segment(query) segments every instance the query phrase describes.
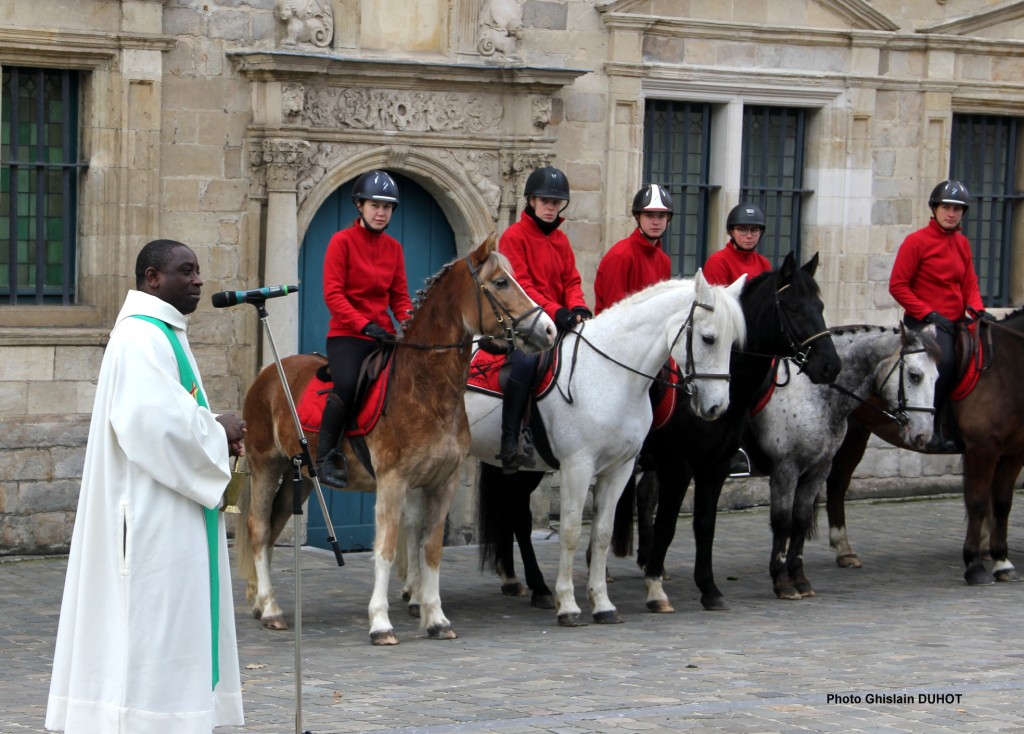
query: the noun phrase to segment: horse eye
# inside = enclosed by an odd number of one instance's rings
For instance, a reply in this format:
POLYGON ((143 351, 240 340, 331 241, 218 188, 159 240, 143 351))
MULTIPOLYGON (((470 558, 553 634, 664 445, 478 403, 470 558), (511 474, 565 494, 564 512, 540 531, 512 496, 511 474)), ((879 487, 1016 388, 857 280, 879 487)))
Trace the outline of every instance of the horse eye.
POLYGON ((908 376, 911 383, 916 385, 919 384, 923 381, 923 375, 918 372, 909 372, 908 376))
POLYGON ((716 336, 708 334, 704 334, 702 337, 703 342, 705 345, 712 346, 716 343, 716 336))
POLYGON ((508 287, 509 283, 508 279, 505 277, 499 277, 492 282, 494 286, 499 289, 504 289, 508 287))

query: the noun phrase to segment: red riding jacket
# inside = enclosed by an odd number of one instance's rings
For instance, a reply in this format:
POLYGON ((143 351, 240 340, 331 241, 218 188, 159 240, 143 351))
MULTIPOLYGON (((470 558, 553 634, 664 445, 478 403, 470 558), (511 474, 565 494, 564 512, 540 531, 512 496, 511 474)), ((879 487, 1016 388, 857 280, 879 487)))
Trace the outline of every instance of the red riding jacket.
POLYGON ((587 307, 581 286, 581 279, 576 267, 574 254, 567 236, 558 228, 546 236, 529 215, 523 211, 519 221, 509 227, 502 235, 499 242, 499 251, 508 258, 513 268, 514 277, 527 294, 552 318, 559 308, 587 307))
POLYGON ((661 240, 651 243, 637 227, 628 238, 619 241, 605 254, 599 264, 594 284, 595 300, 595 314, 599 313, 620 300, 653 284, 671 278, 671 260, 663 250, 661 240))
POLYGON ((724 248, 712 254, 704 264, 703 273, 708 282, 713 285, 729 285, 745 273, 749 279, 768 271, 772 269, 770 261, 755 250, 747 251, 740 250, 730 239, 724 248))

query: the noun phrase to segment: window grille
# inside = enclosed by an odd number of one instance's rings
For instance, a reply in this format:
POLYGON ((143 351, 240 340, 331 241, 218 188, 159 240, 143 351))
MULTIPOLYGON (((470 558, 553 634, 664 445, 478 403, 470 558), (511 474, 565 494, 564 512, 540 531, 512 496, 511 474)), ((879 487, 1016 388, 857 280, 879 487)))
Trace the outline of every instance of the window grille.
POLYGON ((717 187, 710 184, 711 106, 707 104, 664 100, 647 100, 645 110, 643 183, 656 183, 667 187, 673 199, 674 216, 662 244, 672 260, 674 275, 692 276, 707 258, 709 194, 717 187))
POLYGON ((4 67, 2 71, 2 100, 0 104, 0 304, 70 304, 75 302, 77 191, 79 171, 88 165, 78 160, 79 73, 70 70, 4 67))
POLYGON ((1017 187, 1017 164, 1020 148, 1021 118, 986 115, 954 114, 951 143, 950 177, 964 182, 973 201, 963 221, 963 231, 970 241, 982 298, 987 306, 1010 306, 1009 282, 1014 242, 1014 210, 1024 198, 1024 194, 1017 187))
POLYGON ((801 235, 801 211, 804 198, 814 191, 804 188, 804 159, 806 110, 802 108, 787 108, 760 106, 744 106, 743 118, 740 202, 757 204, 765 212, 767 228, 758 249, 777 268, 791 250, 800 261, 801 235))

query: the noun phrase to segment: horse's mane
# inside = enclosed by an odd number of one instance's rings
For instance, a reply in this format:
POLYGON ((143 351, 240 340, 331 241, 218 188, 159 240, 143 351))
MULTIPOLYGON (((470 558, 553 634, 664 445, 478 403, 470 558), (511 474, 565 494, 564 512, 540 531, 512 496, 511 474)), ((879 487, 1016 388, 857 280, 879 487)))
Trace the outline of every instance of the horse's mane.
MULTIPOLYGON (((429 296, 436 290, 438 286, 458 263, 466 259, 458 256, 442 266, 439 271, 425 279, 424 288, 417 290, 412 300, 413 309, 408 319, 402 322, 404 329, 409 325, 424 306, 429 296)), ((511 266, 505 256, 494 250, 489 255, 481 265, 479 276, 481 280, 487 280, 495 270, 500 267, 511 273, 511 266)))
MULTIPOLYGON (((746 337, 746 321, 737 299, 722 297, 726 286, 711 286, 716 298, 715 308, 713 312, 714 325, 720 331, 730 324, 736 336, 736 344, 742 346, 746 337)), ((616 312, 648 301, 670 291, 684 289, 695 290, 693 279, 674 278, 664 281, 660 281, 622 299, 603 311, 595 318, 601 318, 604 314, 616 312)))
MULTIPOLYGON (((829 332, 835 336, 853 336, 859 333, 869 333, 873 332, 898 334, 900 331, 899 327, 889 327, 877 325, 860 324, 862 325, 849 325, 830 327, 829 332)), ((920 341, 929 356, 938 361, 941 356, 939 344, 933 336, 927 332, 906 328, 905 332, 909 339, 920 341)))

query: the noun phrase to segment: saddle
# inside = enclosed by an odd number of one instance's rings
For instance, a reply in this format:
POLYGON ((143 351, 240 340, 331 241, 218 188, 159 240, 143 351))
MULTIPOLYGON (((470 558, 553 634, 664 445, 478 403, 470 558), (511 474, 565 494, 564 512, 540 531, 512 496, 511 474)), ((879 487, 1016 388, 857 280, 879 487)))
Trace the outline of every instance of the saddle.
MULTIPOLYGON (((480 349, 472 357, 467 380, 467 389, 495 396, 501 397, 511 369, 511 365, 507 354, 497 354, 480 349)), ((553 386, 560 367, 557 348, 552 348, 541 354, 531 385, 533 400, 538 400, 545 396, 553 386)))
POLYGON ((984 320, 979 319, 963 324, 957 330, 955 351, 960 357, 957 366, 957 379, 949 396, 950 400, 958 401, 966 398, 977 384, 981 372, 989 369, 993 357, 991 329, 984 329, 985 338, 982 337, 982 330, 978 327, 984 320))
MULTIPOLYGON (((365 435, 371 431, 379 418, 385 411, 389 384, 393 363, 391 359, 393 350, 382 347, 368 355, 361 366, 355 397, 353 418, 345 430, 345 437, 365 435)), ((328 394, 333 390, 333 382, 328 365, 324 364, 318 368, 314 377, 309 380, 296 406, 300 422, 304 430, 319 432, 321 419, 328 394)))

